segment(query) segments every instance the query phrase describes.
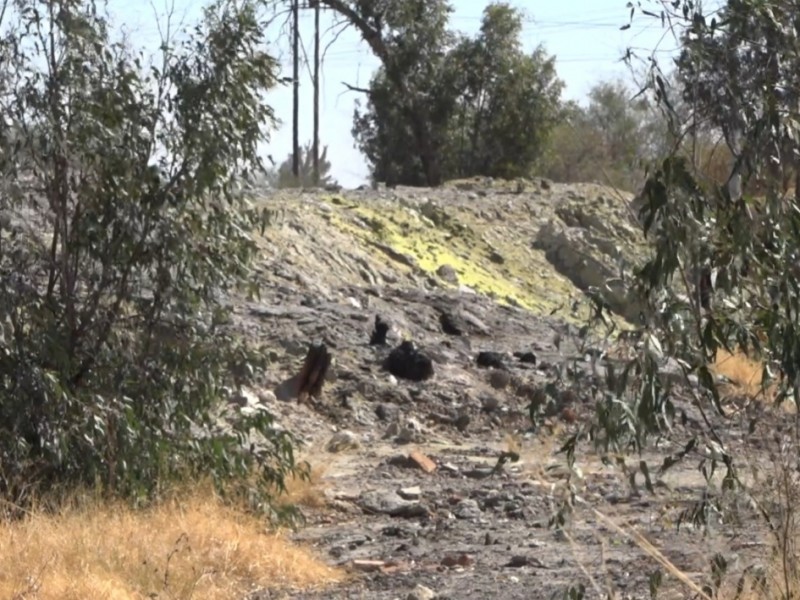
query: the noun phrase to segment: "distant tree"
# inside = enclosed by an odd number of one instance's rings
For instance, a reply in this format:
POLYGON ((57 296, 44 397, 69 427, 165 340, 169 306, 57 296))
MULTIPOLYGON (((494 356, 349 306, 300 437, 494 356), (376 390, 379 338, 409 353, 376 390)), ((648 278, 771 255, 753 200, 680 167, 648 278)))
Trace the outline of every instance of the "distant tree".
POLYGON ((556 76, 554 60, 540 46, 529 55, 521 49, 522 13, 505 3, 493 3, 485 8, 481 30, 473 40, 447 30, 450 7, 445 1, 425 2, 386 0, 382 2, 338 2, 323 0, 355 23, 383 63, 366 89, 357 89, 367 95, 366 105, 357 107, 354 117, 353 135, 369 162, 375 179, 392 183, 436 185, 447 179, 478 174, 501 177, 528 175, 557 119, 559 99, 563 85, 556 76), (376 17, 377 5, 383 11, 376 17))
MULTIPOLYGON (((401 179, 410 183, 418 183, 420 179, 431 186, 441 183, 443 179, 441 146, 455 100, 452 94, 443 93, 442 88, 447 89, 454 73, 448 73, 442 68, 447 49, 453 45, 454 36, 447 30, 448 18, 452 8, 447 0, 319 0, 322 4, 331 8, 356 27, 382 65, 369 89, 351 88, 367 94, 369 104, 376 102, 375 118, 381 123, 398 121, 398 126, 389 128, 374 128, 360 144, 365 148, 390 142, 396 144, 397 152, 409 153, 419 165, 420 175, 414 180, 401 179)), ((363 130, 357 113, 355 127, 363 130)))
POLYGON ((560 182, 583 182, 601 180, 600 168, 607 162, 601 152, 602 144, 599 131, 589 126, 585 108, 572 100, 563 105, 559 121, 551 133, 546 149, 538 164, 538 171, 544 176, 560 182))
POLYGON ((618 168, 632 168, 638 158, 645 158, 646 147, 642 144, 643 140, 640 136, 643 130, 647 106, 644 100, 632 100, 633 93, 621 80, 610 82, 602 82, 594 86, 589 93, 589 101, 586 113, 586 120, 589 126, 595 129, 599 134, 601 146, 600 150, 607 158, 610 164, 618 168))
POLYGON ((457 104, 451 127, 452 135, 447 141, 446 152, 457 159, 450 167, 450 177, 481 175, 508 178, 529 175, 532 167, 541 156, 548 138, 559 117, 560 95, 564 85, 556 76, 555 57, 547 55, 543 47, 539 46, 529 55, 522 50, 522 16, 520 11, 505 3, 494 3, 485 7, 480 31, 475 39, 464 39, 448 54, 447 67, 462 76, 456 81, 457 104))
POLYGON ((642 163, 653 158, 654 149, 651 145, 656 134, 649 133, 651 113, 645 100, 633 100, 634 93, 621 81, 599 82, 590 90, 586 108, 572 102, 562 108, 562 121, 556 127, 550 141, 547 154, 541 165, 542 174, 554 179, 567 182, 594 181, 607 183, 634 190, 643 175, 642 163))
POLYGON ((306 187, 323 187, 336 185, 335 179, 330 175, 331 163, 327 158, 328 146, 322 147, 319 157, 319 180, 315 181, 313 165, 313 151, 312 144, 308 143, 305 147, 300 148, 299 176, 295 176, 293 172, 293 157, 291 152, 287 157, 277 168, 267 172, 267 180, 271 187, 278 189, 306 187))

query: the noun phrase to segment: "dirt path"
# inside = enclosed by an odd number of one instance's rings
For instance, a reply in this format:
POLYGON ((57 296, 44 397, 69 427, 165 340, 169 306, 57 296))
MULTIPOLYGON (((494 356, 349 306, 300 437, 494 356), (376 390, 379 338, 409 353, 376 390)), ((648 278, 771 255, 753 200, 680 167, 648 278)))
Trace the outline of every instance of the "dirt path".
MULTIPOLYGON (((541 599, 557 597, 574 584, 608 586, 630 598, 649 598, 649 578, 658 565, 635 544, 600 520, 590 509, 596 507, 620 525, 633 526, 682 569, 702 582, 709 557, 716 551, 727 552, 737 547, 743 559, 766 551, 762 545, 738 542, 732 530, 722 527, 708 539, 690 527, 676 531, 673 520, 680 503, 686 504, 696 492, 688 483, 699 483, 689 467, 675 472, 669 479, 672 491, 662 488, 654 495, 630 493, 613 472, 596 465, 586 470, 582 495, 586 503, 578 507, 571 523, 562 533, 547 526, 557 503, 558 478, 545 476, 546 466, 560 462, 552 454, 553 440, 543 441, 532 435, 522 442, 519 462, 492 476, 476 479, 483 470, 490 471, 504 447, 501 441, 476 437, 466 441, 444 440, 403 446, 381 441, 326 460, 325 484, 331 507, 311 513, 309 525, 294 536, 297 540, 315 547, 330 562, 353 570, 355 579, 337 589, 298 593, 284 592, 280 598, 345 598, 406 599, 431 597, 422 586, 440 598, 478 598, 541 599), (416 450, 437 461, 437 470, 430 474, 396 460, 416 450)), ((673 593, 659 597, 686 598, 686 590, 673 585, 673 593)), ((443 437, 437 430, 430 437, 443 437)))

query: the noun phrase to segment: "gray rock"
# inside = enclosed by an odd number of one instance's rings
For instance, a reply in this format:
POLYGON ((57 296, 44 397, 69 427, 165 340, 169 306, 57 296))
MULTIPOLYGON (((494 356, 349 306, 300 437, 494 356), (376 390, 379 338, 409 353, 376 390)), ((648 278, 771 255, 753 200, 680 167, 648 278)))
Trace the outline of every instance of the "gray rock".
POLYGON ((620 268, 627 269, 629 264, 636 259, 637 246, 642 241, 620 207, 616 209, 602 197, 588 198, 575 195, 562 202, 556 209, 556 215, 540 228, 533 244, 535 248, 543 250, 547 259, 559 271, 581 289, 596 288, 602 291, 606 300, 614 311, 630 320, 637 320, 641 308, 632 298, 620 278, 620 268))
POLYGON ((490 477, 495 471, 491 468, 475 468, 464 472, 464 474, 467 478, 474 479, 484 479, 490 477))
POLYGON ((420 500, 422 493, 420 486, 412 486, 414 487, 409 487, 398 490, 398 495, 405 500, 420 500))
POLYGON ((258 399, 261 403, 266 404, 274 403, 278 400, 275 394, 272 390, 262 389, 257 392, 258 399))
POLYGON ((500 405, 500 401, 496 396, 492 395, 487 395, 482 397, 481 396, 481 401, 482 409, 487 412, 492 412, 497 409, 500 405))
POLYGON ((424 431, 423 427, 419 421, 413 418, 409 418, 403 427, 398 430, 396 441, 403 444, 419 441, 422 439, 424 431))
POLYGON ((393 492, 368 491, 361 494, 357 503, 365 513, 384 514, 391 516, 410 518, 422 516, 428 513, 427 508, 418 502, 404 500, 397 493, 393 492))
POLYGON ((459 519, 474 519, 482 517, 482 511, 477 500, 469 498, 462 500, 458 503, 452 513, 459 519))
POLYGON ((392 438, 398 436, 400 432, 400 425, 396 422, 391 422, 384 433, 383 438, 386 439, 392 438))
POLYGON ((331 453, 336 453, 347 450, 359 449, 360 443, 357 435, 350 431, 344 430, 333 435, 326 445, 326 450, 331 453))
POLYGON ((406 600, 433 600, 438 596, 433 590, 423 585, 419 584, 407 595, 406 600))
POLYGON ((306 343, 300 340, 296 339, 288 339, 282 340, 280 342, 287 354, 294 356, 301 356, 306 353, 308 349, 306 343))
POLYGON ((408 427, 404 427, 398 431, 396 435, 395 441, 401 444, 407 444, 419 440, 420 436, 418 431, 412 428, 408 427))
POLYGON ((511 381, 511 376, 508 371, 500 369, 495 369, 490 372, 489 380, 491 387, 498 390, 502 390, 508 387, 511 381))
POLYGON ((444 264, 439 266, 435 274, 444 281, 457 285, 459 281, 458 275, 456 271, 451 265, 444 264))
MULTIPOLYGON (((396 419, 399 410, 396 406, 380 403, 375 408, 375 413, 378 418, 383 421, 391 421, 396 419)), ((396 431, 395 433, 392 435, 396 435, 396 431)))

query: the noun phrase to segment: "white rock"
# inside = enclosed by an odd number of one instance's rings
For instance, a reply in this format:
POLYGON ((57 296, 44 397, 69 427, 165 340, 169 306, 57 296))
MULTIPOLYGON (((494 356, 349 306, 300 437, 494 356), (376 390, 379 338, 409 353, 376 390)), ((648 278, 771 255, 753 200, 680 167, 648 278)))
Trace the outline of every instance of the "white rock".
POLYGON ((412 486, 414 487, 409 487, 398 490, 400 497, 406 500, 419 500, 423 492, 419 486, 412 486))
POLYGON ((428 587, 418 584, 408 595, 405 600, 434 600, 436 597, 436 593, 428 587))

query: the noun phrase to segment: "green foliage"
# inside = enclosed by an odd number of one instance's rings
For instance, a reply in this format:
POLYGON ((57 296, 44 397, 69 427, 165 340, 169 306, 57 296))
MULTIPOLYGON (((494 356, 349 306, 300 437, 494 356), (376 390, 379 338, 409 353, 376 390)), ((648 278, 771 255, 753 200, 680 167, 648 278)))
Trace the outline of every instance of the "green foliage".
POLYGON ((451 177, 482 175, 504 178, 529 176, 533 166, 541 156, 549 135, 559 117, 560 95, 564 86, 555 72, 555 57, 547 55, 543 47, 539 46, 529 55, 524 53, 521 42, 522 14, 504 2, 486 6, 480 32, 474 40, 463 39, 450 55, 450 68, 461 75, 456 92, 459 99, 453 122, 448 154, 457 158, 451 166, 451 177))
POLYGON ((634 190, 640 185, 644 173, 643 164, 654 157, 665 132, 658 125, 660 117, 643 98, 633 99, 634 93, 621 81, 599 82, 590 91, 586 108, 575 103, 567 103, 562 109, 562 115, 552 134, 545 157, 541 163, 539 172, 546 177, 563 182, 577 182, 596 181, 634 190))
MULTIPOLYGON (((786 377, 781 383, 782 396, 799 394, 789 383, 800 373, 794 334, 798 329, 800 297, 796 279, 796 257, 800 255, 800 217, 795 198, 781 194, 782 180, 771 180, 765 198, 731 195, 727 185, 704 181, 690 156, 676 149, 652 170, 643 189, 640 216, 643 229, 652 244, 652 256, 635 275, 636 287, 651 307, 646 329, 650 340, 655 340, 664 356, 676 358, 688 373, 697 374, 702 399, 709 402, 711 408, 721 413, 716 383, 707 368, 718 348, 741 348, 775 364, 786 377), (698 273, 706 273, 711 294, 720 301, 705 307, 698 291, 698 273)), ((687 45, 678 68, 681 79, 720 78, 717 123, 739 141, 736 162, 756 165, 779 161, 788 140, 799 139, 797 125, 788 112, 770 110, 784 98, 777 85, 766 85, 741 91, 745 97, 728 95, 739 88, 712 62, 699 70, 710 44, 702 43, 706 36, 726 36, 730 48, 750 43, 749 31, 760 27, 770 31, 777 13, 758 2, 736 2, 719 15, 726 25, 724 30, 688 10, 687 45), (750 124, 746 129, 739 126, 743 120, 750 124), (691 58, 696 48, 701 56, 691 58)), ((779 52, 788 72, 794 73, 792 65, 800 65, 800 55, 787 39, 774 40, 773 52, 779 52)), ((664 102, 667 91, 660 73, 653 76, 657 96, 664 102)), ((710 106, 698 104, 698 120, 709 117, 710 106)), ((795 141, 794 153, 800 149, 795 141)))
POLYGON ((800 100, 800 77, 795 59, 796 33, 796 3, 786 0, 765 2, 731 2, 719 15, 705 17, 699 13, 684 37, 684 47, 678 61, 679 81, 684 84, 684 100, 696 108, 698 120, 708 121, 723 134, 726 143, 735 157, 736 167, 745 187, 751 178, 768 178, 781 181, 784 189, 790 187, 800 159, 792 153, 797 144, 793 136, 793 118, 800 100), (772 130, 788 126, 779 134, 772 130))
POLYGON ((504 3, 494 3, 485 8, 480 33, 473 39, 458 37, 447 31, 445 5, 420 15, 403 14, 408 20, 395 20, 391 26, 406 43, 395 48, 371 81, 364 110, 356 109, 353 134, 371 166, 374 179, 392 184, 436 184, 443 180, 478 175, 509 178, 528 175, 542 153, 549 134, 559 116, 558 105, 563 84, 556 77, 554 57, 548 56, 541 46, 528 55, 521 48, 522 17, 519 11, 504 3), (427 159, 432 152, 437 163, 437 179, 431 180, 427 159), (426 132, 428 147, 419 143, 419 128, 426 132))
POLYGON ((279 167, 267 173, 267 180, 271 187, 278 189, 311 187, 321 187, 334 186, 336 182, 330 174, 331 164, 327 157, 327 145, 321 148, 318 165, 319 175, 318 181, 315 177, 313 162, 313 151, 312 143, 300 148, 299 165, 299 174, 296 178, 293 172, 293 157, 291 152, 279 167))
MULTIPOLYGON (((776 406, 789 400, 800 407, 800 267, 800 197, 786 193, 786 174, 794 170, 800 151, 800 128, 796 116, 800 47, 797 43, 796 3, 787 1, 735 0, 713 16, 702 15, 698 3, 663 1, 662 6, 682 27, 683 53, 677 64, 677 91, 654 63, 647 89, 662 109, 675 145, 650 168, 640 199, 639 220, 652 248, 649 258, 631 274, 631 285, 647 309, 635 336, 635 356, 622 368, 608 371, 606 386, 596 389, 596 417, 590 429, 575 435, 592 441, 601 453, 625 466, 624 451, 640 453, 657 438, 679 449, 665 456, 658 470, 638 460, 638 470, 647 478, 658 477, 685 459, 694 458, 706 482, 700 498, 678 518, 702 529, 738 519, 762 518, 782 559, 783 579, 770 596, 790 598, 797 594, 794 510, 796 506, 797 421, 784 428, 775 424, 786 417, 750 407, 741 408, 740 416, 730 415, 711 367, 718 350, 741 351, 763 363, 763 379, 776 406), (695 134, 715 128, 723 133, 731 158, 728 176, 721 181, 705 177, 695 134), (747 453, 739 451, 750 439, 760 451, 769 450, 769 460, 749 463, 747 453), (744 182, 765 173, 759 196, 750 195, 744 182), (676 93, 689 113, 685 120, 676 109, 676 93), (776 473, 763 474, 765 462, 776 473)), ((708 595, 717 595, 728 570, 727 559, 715 554, 711 562, 708 595)))
MULTIPOLYGON (((453 99, 439 92, 440 87, 447 88, 447 80, 454 75, 442 70, 442 60, 455 39, 447 28, 448 18, 452 8, 447 0, 321 0, 322 4, 334 10, 356 27, 383 65, 376 77, 378 84, 368 90, 354 89, 367 92, 369 102, 378 101, 382 111, 375 114, 382 124, 389 116, 396 127, 385 129, 374 124, 370 133, 361 145, 365 147, 379 143, 393 144, 418 162, 421 176, 427 184, 438 185, 442 180, 440 144, 453 99)), ((359 113, 357 109, 354 128, 361 129, 359 113)), ((369 109, 366 114, 375 112, 369 109)))
POLYGON ((243 414, 226 425, 217 417, 233 389, 259 367, 263 354, 241 342, 230 327, 229 296, 253 277, 249 264, 257 249, 250 233, 259 217, 236 184, 261 169, 257 150, 274 118, 262 97, 276 83, 277 62, 262 50, 265 25, 252 3, 214 3, 204 10, 202 21, 176 42, 165 40, 160 61, 151 61, 110 37, 106 20, 89 1, 44 2, 20 0, 6 11, 6 33, 0 42, 2 70, 0 112, 10 127, 0 131, 1 224, 0 235, 0 494, 18 504, 62 486, 98 484, 109 492, 145 500, 174 482, 210 473, 219 484, 258 474, 251 498, 263 507, 269 491, 295 468, 292 436, 275 428, 269 413, 243 414))

